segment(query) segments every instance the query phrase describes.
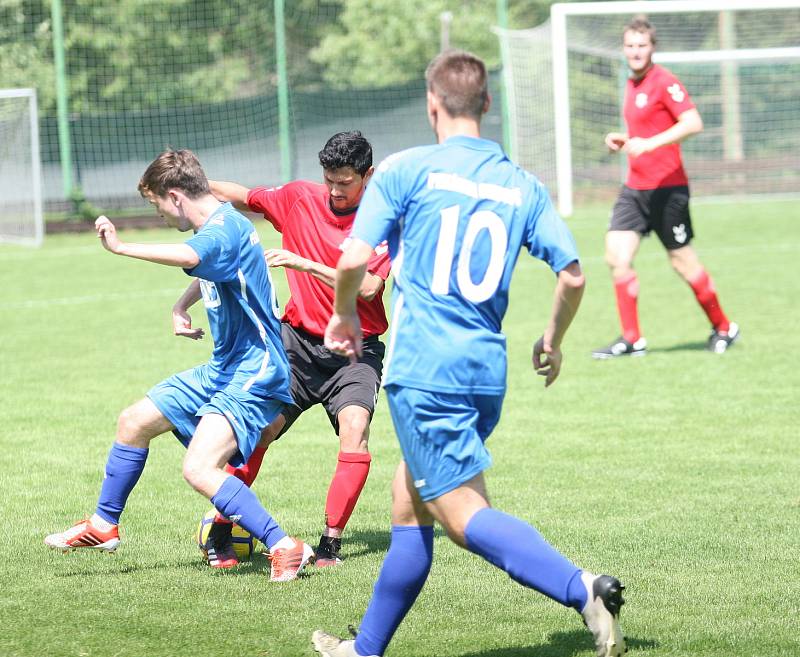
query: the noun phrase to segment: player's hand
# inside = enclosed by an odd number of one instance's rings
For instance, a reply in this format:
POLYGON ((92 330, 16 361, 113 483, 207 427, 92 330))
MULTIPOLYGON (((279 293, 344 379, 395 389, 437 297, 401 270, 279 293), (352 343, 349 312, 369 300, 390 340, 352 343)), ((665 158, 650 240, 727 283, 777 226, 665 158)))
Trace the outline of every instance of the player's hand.
POLYGON ((622 149, 623 151, 632 157, 637 157, 652 150, 649 139, 633 137, 626 142, 622 149))
POLYGON ((539 376, 545 376, 545 387, 550 386, 556 379, 560 372, 562 360, 562 354, 560 349, 544 342, 544 337, 542 337, 534 344, 532 359, 533 366, 539 376))
POLYGON ((619 152, 625 145, 628 140, 626 134, 613 132, 607 134, 605 138, 605 143, 610 152, 619 152))
POLYGON ((204 333, 204 329, 200 328, 192 328, 191 319, 190 315, 185 310, 178 308, 173 308, 172 315, 174 335, 185 337, 195 340, 203 339, 204 333))
POLYGON ((116 254, 120 253, 120 247, 123 243, 119 239, 114 225, 106 216, 102 215, 95 220, 95 227, 98 238, 100 238, 102 246, 109 251, 116 254))
POLYGON ((359 320, 357 314, 349 315, 341 315, 334 313, 331 317, 325 331, 324 344, 332 352, 349 358, 351 362, 355 363, 358 357, 362 355, 362 335, 359 320))
POLYGON ((271 267, 284 267, 294 269, 300 271, 305 271, 306 260, 293 252, 283 249, 269 249, 265 251, 265 257, 267 264, 271 267))

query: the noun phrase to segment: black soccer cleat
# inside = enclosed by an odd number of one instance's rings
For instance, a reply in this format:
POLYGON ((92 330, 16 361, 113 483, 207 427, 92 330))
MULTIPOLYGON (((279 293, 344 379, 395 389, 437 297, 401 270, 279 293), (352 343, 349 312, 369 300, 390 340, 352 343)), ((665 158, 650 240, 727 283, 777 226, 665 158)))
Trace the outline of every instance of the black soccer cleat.
POLYGON ((636 356, 641 356, 646 354, 646 339, 642 337, 632 344, 621 336, 605 347, 599 348, 592 351, 592 357, 596 359, 608 359, 627 355, 636 356))
POLYGON ((725 353, 730 346, 737 340, 740 334, 739 325, 731 321, 727 333, 718 332, 716 329, 713 329, 708 341, 707 348, 711 352, 719 354, 725 353))
POLYGON ((620 626, 619 619, 620 610, 625 601, 622 596, 622 592, 625 588, 617 578, 606 575, 595 576, 585 571, 581 573, 581 578, 587 590, 587 603, 581 611, 584 623, 593 635, 597 657, 619 657, 627 651, 625 640, 620 626))
POLYGON ((233 523, 213 522, 209 532, 208 539, 204 548, 201 549, 209 566, 213 568, 226 569, 231 568, 239 564, 239 560, 234 547, 232 539, 232 535, 233 523))
POLYGON ((342 562, 342 557, 340 556, 341 544, 341 538, 322 535, 320 539, 319 545, 316 551, 316 559, 315 563, 317 567, 323 567, 340 565, 342 562))

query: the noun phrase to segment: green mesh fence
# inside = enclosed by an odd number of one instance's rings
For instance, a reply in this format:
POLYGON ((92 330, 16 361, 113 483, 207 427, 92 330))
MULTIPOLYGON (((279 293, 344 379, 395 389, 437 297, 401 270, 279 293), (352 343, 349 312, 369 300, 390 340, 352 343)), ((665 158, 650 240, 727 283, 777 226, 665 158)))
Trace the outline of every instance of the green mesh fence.
MULTIPOLYGON (((373 144, 377 160, 397 150, 433 140, 425 115, 424 63, 439 50, 438 8, 445 0, 433 0, 411 28, 419 34, 398 35, 398 44, 414 42, 419 52, 384 51, 384 56, 405 62, 375 77, 374 56, 359 51, 357 36, 347 30, 363 1, 285 1, 285 52, 289 120, 280 124, 275 2, 223 0, 62 0, 66 81, 68 89, 67 123, 71 143, 66 155, 74 184, 91 204, 102 210, 144 208, 135 188, 140 175, 152 158, 167 146, 192 148, 199 156, 209 176, 253 185, 282 183, 284 170, 293 178, 322 179, 316 155, 329 136, 340 130, 360 129, 373 144), (281 129, 290 147, 281 153, 281 129)), ((66 210, 73 207, 63 187, 64 152, 60 149, 51 0, 1 0, 0 5, 0 87, 34 87, 38 91, 44 202, 46 211, 66 210)), ((453 23, 471 29, 468 39, 454 30, 452 45, 476 50, 497 66, 497 41, 492 32, 494 3, 464 2, 453 23)), ((487 137, 502 141, 501 106, 497 102, 483 125, 487 137)), ((376 1, 375 11, 360 14, 380 24, 382 3, 376 1)), ((499 100, 499 75, 492 74, 492 93, 499 100)), ((414 2, 390 10, 421 12, 414 2)), ((383 48, 380 34, 362 48, 383 48)))

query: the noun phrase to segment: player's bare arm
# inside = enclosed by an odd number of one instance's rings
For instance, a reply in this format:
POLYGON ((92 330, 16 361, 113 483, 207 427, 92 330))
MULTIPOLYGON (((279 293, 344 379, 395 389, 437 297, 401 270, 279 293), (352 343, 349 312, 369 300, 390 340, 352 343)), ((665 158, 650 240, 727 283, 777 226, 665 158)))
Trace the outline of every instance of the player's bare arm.
MULTIPOLYGON (((269 267, 286 267, 309 274, 331 287, 335 287, 336 269, 310 259, 304 258, 293 252, 285 249, 269 249, 264 252, 269 267)), ((358 292, 359 298, 370 301, 383 290, 384 280, 379 276, 366 271, 358 292)))
POLYGON ((545 376, 545 387, 551 385, 559 375, 562 361, 562 354, 560 348, 561 342, 579 307, 585 285, 585 278, 578 262, 574 262, 559 272, 554 297, 550 322, 541 338, 535 343, 533 353, 533 365, 539 375, 545 376))
POLYGON ((648 138, 632 137, 623 145, 622 150, 633 157, 637 157, 644 153, 652 151, 660 147, 680 142, 690 136, 703 131, 703 124, 702 119, 697 109, 693 108, 680 114, 676 123, 665 131, 648 138))
POLYGON ((241 211, 251 211, 247 203, 247 199, 250 189, 240 184, 231 182, 221 181, 209 180, 209 186, 213 195, 219 200, 223 202, 231 202, 235 208, 241 211))
POLYGON ((176 336, 185 337, 196 340, 204 338, 204 328, 192 327, 192 320, 187 310, 202 298, 199 279, 194 279, 190 284, 187 289, 176 302, 173 307, 172 312, 173 331, 176 336))
POLYGON ((120 240, 114 225, 106 216, 99 216, 95 223, 95 228, 104 248, 115 254, 148 261, 160 264, 185 268, 192 268, 199 264, 199 258, 196 252, 186 244, 145 244, 127 243, 120 240))

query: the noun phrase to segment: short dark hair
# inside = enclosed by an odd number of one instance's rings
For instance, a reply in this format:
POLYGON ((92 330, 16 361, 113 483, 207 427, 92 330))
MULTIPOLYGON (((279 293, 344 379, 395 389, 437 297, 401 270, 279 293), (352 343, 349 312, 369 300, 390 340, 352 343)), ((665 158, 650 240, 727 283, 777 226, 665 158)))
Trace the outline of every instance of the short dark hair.
POLYGON ((447 113, 452 117, 468 117, 480 121, 488 100, 488 77, 485 65, 481 59, 469 52, 458 50, 448 50, 435 57, 428 66, 425 74, 428 90, 440 100, 447 113))
POLYGON ((363 177, 372 166, 372 146, 360 131, 349 131, 335 134, 328 140, 318 155, 320 165, 326 170, 333 170, 345 167, 351 168, 363 177))
POLYGON ((193 152, 187 149, 177 150, 170 148, 156 157, 147 168, 139 181, 138 188, 141 195, 146 197, 150 194, 160 197, 165 197, 170 189, 178 189, 185 193, 189 198, 195 199, 210 193, 209 183, 197 157, 193 152))
POLYGON ((626 25, 623 31, 623 38, 625 33, 631 31, 639 33, 649 34, 652 46, 656 44, 656 29, 649 21, 646 15, 640 14, 631 18, 631 19, 626 25))

